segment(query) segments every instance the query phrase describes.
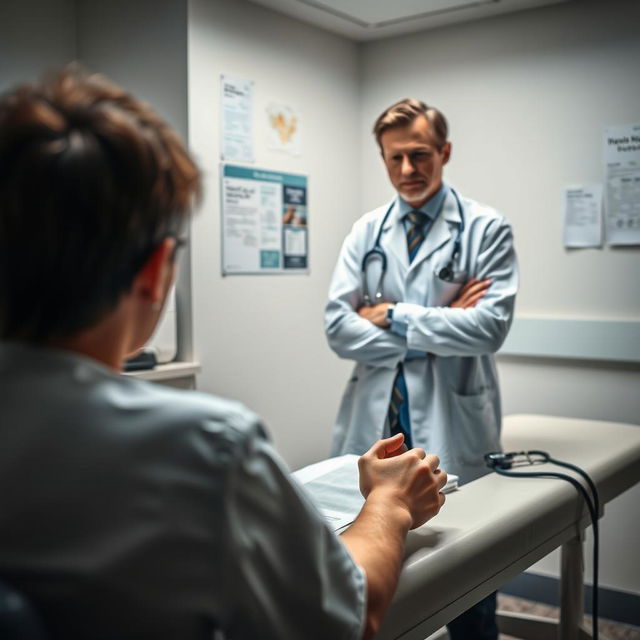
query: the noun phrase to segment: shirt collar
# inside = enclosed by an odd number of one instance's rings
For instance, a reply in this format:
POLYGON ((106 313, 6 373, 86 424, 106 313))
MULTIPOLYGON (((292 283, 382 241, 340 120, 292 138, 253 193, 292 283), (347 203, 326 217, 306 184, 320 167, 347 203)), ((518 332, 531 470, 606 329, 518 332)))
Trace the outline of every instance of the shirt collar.
MULTIPOLYGON (((439 214, 449 190, 449 188, 443 181, 439 189, 427 202, 422 205, 419 210, 428 216, 432 220, 436 218, 439 214)), ((403 219, 406 214, 415 210, 417 210, 399 196, 397 198, 398 210, 400 219, 403 219)))

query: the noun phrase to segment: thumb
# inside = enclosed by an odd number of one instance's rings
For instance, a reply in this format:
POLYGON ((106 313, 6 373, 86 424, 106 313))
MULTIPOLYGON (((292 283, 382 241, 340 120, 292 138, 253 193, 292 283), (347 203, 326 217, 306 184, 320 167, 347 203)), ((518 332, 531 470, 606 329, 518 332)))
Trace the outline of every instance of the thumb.
POLYGON ((391 437, 381 440, 378 445, 376 452, 377 457, 380 459, 391 457, 395 454, 402 453, 401 449, 404 445, 404 434, 398 433, 391 437))

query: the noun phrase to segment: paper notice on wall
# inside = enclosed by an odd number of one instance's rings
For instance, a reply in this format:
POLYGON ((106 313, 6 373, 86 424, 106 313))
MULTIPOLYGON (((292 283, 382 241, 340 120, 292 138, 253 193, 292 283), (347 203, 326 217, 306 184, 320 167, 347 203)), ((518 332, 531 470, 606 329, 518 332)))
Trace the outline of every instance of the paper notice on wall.
POLYGON ((308 272, 307 176, 222 164, 221 177, 222 220, 222 274, 255 274, 308 272))
POLYGON ((590 185, 567 187, 564 192, 564 246, 572 248, 597 247, 602 245, 602 201, 603 187, 599 185, 590 185))
POLYGON ((300 155, 301 123, 301 119, 298 113, 293 107, 286 105, 271 103, 266 110, 268 139, 268 145, 269 149, 284 152, 296 156, 300 155))
POLYGON ((633 245, 640 244, 640 124, 612 126, 606 128, 604 134, 604 148, 606 179, 606 232, 608 245, 633 245))
POLYGON ((221 143, 220 156, 223 161, 242 162, 254 162, 253 117, 253 82, 228 76, 221 75, 221 143))

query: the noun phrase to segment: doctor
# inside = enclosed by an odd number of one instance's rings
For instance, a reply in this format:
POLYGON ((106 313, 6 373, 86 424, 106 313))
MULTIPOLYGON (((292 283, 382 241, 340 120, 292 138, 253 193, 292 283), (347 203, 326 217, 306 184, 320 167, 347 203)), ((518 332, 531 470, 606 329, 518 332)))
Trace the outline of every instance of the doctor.
MULTIPOLYGON (((342 401, 334 431, 333 454, 364 453, 369 443, 385 434, 404 432, 407 443, 437 454, 447 470, 465 483, 484 474, 483 453, 500 449, 501 408, 494 354, 500 347, 510 327, 517 288, 517 269, 510 224, 498 211, 460 195, 441 178, 451 153, 446 120, 438 110, 414 99, 404 99, 382 112, 373 129, 391 182, 398 194, 392 201, 360 217, 345 240, 332 279, 325 315, 325 329, 329 344, 339 357, 356 361, 342 401)), ((495 597, 481 620, 493 622, 486 633, 480 631, 481 622, 473 623, 474 631, 449 629, 452 638, 495 638, 495 597)))

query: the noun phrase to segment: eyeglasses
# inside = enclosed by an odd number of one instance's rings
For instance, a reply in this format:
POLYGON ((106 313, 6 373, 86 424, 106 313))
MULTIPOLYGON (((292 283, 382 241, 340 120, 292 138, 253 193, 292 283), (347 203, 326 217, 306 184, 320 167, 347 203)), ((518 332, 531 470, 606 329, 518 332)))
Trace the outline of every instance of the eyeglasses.
POLYGON ((188 237, 181 237, 171 234, 166 237, 174 238, 175 243, 172 254, 172 260, 175 260, 177 256, 179 250, 187 246, 188 242, 188 237))

